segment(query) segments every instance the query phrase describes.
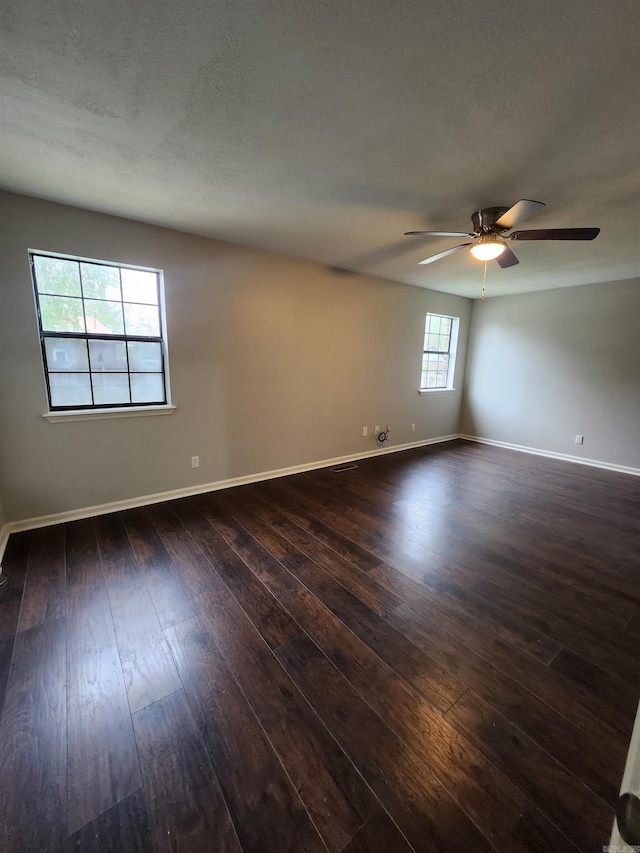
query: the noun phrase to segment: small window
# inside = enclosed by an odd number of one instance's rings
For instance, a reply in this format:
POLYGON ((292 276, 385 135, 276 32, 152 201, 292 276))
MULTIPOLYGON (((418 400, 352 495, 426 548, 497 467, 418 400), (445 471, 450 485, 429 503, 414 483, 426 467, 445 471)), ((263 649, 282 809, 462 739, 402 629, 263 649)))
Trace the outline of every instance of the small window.
POLYGON ((166 338, 162 306, 162 275, 158 270, 136 268, 110 263, 32 252, 30 258, 50 410, 55 411, 167 405, 166 338))
POLYGON ((455 367, 455 358, 458 334, 459 318, 429 313, 426 318, 424 345, 422 362, 421 391, 452 389, 455 367))

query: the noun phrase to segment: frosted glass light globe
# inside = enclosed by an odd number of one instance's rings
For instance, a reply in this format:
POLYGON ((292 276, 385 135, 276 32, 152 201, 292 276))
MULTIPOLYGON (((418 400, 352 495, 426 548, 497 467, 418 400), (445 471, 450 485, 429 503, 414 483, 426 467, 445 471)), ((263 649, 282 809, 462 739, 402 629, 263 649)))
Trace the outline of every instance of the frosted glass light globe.
POLYGON ((470 250, 471 254, 476 258, 483 261, 491 260, 496 258, 504 252, 506 245, 495 238, 488 235, 485 237, 481 237, 479 241, 472 246, 470 250))

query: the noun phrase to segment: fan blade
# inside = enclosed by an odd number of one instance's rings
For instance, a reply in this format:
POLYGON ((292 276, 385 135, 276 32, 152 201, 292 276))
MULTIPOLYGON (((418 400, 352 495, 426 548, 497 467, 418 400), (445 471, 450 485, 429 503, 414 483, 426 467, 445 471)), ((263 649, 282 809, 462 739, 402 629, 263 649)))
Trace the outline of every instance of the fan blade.
POLYGON ((466 232, 438 231, 411 231, 405 232, 405 236, 425 236, 423 235, 431 236, 454 237, 473 237, 476 235, 466 232))
POLYGON ((566 229, 552 229, 532 230, 516 231, 509 235, 509 239, 518 240, 522 241, 527 240, 531 241, 538 240, 573 240, 586 241, 595 239, 600 232, 600 228, 570 228, 566 229))
POLYGON ((495 223, 497 227, 505 229, 511 229, 520 222, 532 215, 540 211, 545 205, 541 202, 525 199, 521 199, 500 217, 495 223))
POLYGON ((508 246, 507 246, 503 252, 496 259, 497 263, 504 269, 518 264, 519 260, 518 259, 508 246))
POLYGON ((462 248, 472 245, 471 243, 464 243, 439 253, 435 255, 425 259, 419 262, 419 264, 428 264, 438 260, 457 251, 462 248))

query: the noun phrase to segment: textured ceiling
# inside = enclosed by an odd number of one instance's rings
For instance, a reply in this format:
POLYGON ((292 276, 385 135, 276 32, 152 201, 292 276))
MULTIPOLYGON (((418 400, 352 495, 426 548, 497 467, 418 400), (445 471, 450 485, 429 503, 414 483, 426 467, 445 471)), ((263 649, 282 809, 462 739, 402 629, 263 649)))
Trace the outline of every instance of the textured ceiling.
POLYGON ((603 231, 594 243, 512 243, 522 263, 508 271, 489 264, 488 295, 629 278, 639 274, 640 4, 637 0, 340 0, 182 0, 5 0, 2 9, 0 183, 6 189, 312 259, 333 267, 367 273, 472 297, 479 296, 483 266, 464 251, 423 268, 416 261, 455 244, 456 239, 403 238, 404 230, 427 228, 468 230, 472 211, 484 206, 509 205, 522 197, 545 201, 548 208, 521 227, 599 226, 603 231))

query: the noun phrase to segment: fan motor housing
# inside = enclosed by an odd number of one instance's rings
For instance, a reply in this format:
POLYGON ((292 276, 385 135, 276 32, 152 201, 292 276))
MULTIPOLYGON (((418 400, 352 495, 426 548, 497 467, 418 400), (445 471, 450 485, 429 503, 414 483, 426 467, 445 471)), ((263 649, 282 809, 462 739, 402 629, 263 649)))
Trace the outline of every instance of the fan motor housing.
POLYGON ((492 231, 496 231, 501 232, 509 229, 501 228, 494 228, 496 221, 510 208, 506 207, 491 207, 482 209, 473 213, 471 218, 475 232, 482 233, 488 233, 492 231))

